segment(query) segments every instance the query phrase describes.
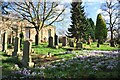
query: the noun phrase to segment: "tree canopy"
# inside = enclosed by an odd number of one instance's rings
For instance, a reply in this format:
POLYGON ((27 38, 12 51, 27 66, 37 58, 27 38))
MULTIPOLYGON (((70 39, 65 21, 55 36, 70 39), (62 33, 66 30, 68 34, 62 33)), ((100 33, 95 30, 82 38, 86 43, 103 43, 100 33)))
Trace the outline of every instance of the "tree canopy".
POLYGON ((92 19, 93 18, 88 18, 87 20, 88 24, 87 28, 88 26, 87 31, 87 39, 90 35, 91 39, 95 40, 95 25, 92 19))
POLYGON ((30 1, 32 0, 28 1, 25 0, 20 2, 15 2, 11 3, 11 6, 14 11, 20 15, 20 16, 23 20, 27 20, 28 22, 34 26, 34 27, 31 28, 35 28, 36 32, 35 39, 35 44, 38 45, 39 41, 39 31, 44 27, 46 27, 53 24, 54 22, 58 22, 63 20, 62 16, 60 19, 60 17, 63 13, 65 11, 65 7, 59 10, 58 7, 60 5, 56 2, 48 2, 45 0, 41 2, 41 0, 34 3, 34 1, 30 1))
POLYGON ((71 24, 69 29, 68 27, 68 37, 75 38, 76 39, 76 43, 77 42, 80 40, 84 37, 85 37, 87 29, 87 23, 86 25, 87 22, 84 10, 84 7, 82 6, 82 2, 72 2, 71 5, 72 7, 70 13, 71 11, 71 20, 72 26, 71 24))
POLYGON ((101 6, 103 11, 103 15, 106 16, 108 16, 110 18, 106 20, 106 22, 109 26, 108 30, 109 29, 111 33, 111 35, 110 46, 113 47, 115 46, 114 42, 114 38, 113 35, 115 34, 113 34, 116 29, 117 29, 119 28, 115 25, 117 25, 119 21, 118 20, 119 17, 118 12, 119 14, 118 9, 119 11, 120 7, 119 3, 120 5, 119 0, 116 2, 113 0, 106 0, 106 3, 101 6))
POLYGON ((98 14, 97 17, 96 23, 95 34, 95 38, 98 39, 98 43, 103 43, 104 39, 106 39, 107 35, 107 31, 106 24, 104 20, 105 19, 103 19, 101 14, 98 14))

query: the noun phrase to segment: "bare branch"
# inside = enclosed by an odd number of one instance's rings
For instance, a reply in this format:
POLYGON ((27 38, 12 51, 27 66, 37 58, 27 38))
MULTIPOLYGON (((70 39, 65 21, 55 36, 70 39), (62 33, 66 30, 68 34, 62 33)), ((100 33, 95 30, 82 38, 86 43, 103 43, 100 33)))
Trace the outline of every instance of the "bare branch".
POLYGON ((17 6, 13 7, 13 9, 14 11, 20 14, 23 19, 28 21, 29 23, 33 24, 38 34, 38 30, 39 32, 43 27, 47 27, 44 25, 51 25, 55 22, 58 22, 64 20, 62 19, 58 20, 60 16, 61 15, 62 15, 65 10, 66 9, 63 9, 58 13, 56 9, 58 5, 58 4, 54 2, 50 3, 47 3, 46 0, 44 0, 43 4, 40 0, 39 1, 38 3, 31 2, 33 1, 28 1, 27 3, 27 1, 16 3, 18 2, 14 2, 14 4, 17 6), (48 24, 44 24, 49 21, 50 21, 48 24))
POLYGON ((45 26, 45 27, 50 25, 54 23, 64 11, 65 10, 64 8, 61 12, 52 22, 45 26))

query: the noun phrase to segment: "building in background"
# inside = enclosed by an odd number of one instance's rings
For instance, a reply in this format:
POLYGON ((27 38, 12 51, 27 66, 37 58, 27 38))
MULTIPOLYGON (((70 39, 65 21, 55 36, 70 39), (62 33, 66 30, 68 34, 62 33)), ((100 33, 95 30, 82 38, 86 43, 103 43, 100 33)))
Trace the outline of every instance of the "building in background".
MULTIPOLYGON (((2 35, 4 32, 5 31, 9 32, 8 33, 8 38, 10 38, 12 34, 12 37, 19 36, 19 35, 22 31, 24 35, 24 40, 29 39, 33 41, 34 42, 35 42, 35 38, 36 32, 35 28, 33 28, 33 25, 28 22, 24 20, 23 21, 17 20, 15 20, 12 18, 4 16, 0 16, 0 44, 2 44, 2 35), (4 18, 5 21, 3 21, 4 18)), ((40 37, 39 42, 47 42, 49 37, 52 36, 54 40, 54 36, 56 32, 56 28, 55 27, 51 25, 52 26, 48 26, 43 28, 42 29, 39 33, 39 39, 40 37)))

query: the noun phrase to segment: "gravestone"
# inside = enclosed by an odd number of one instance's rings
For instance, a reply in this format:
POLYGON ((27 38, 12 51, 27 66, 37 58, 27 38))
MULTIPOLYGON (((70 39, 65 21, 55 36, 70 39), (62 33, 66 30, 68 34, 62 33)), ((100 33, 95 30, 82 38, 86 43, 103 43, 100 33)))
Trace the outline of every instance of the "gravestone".
POLYGON ((8 44, 11 44, 11 38, 8 38, 8 44))
POLYGON ((11 33, 11 37, 10 35, 11 39, 11 45, 13 41, 12 42, 13 36, 13 30, 11 33))
POLYGON ((82 45, 82 43, 77 43, 76 46, 76 48, 83 48, 82 45))
POLYGON ((63 37, 62 40, 62 46, 66 46, 67 42, 67 38, 65 37, 63 37))
POLYGON ((70 47, 74 47, 74 42, 70 41, 72 42, 69 42, 70 47))
POLYGON ((0 30, 0 51, 2 51, 2 34, 0 30))
POLYGON ((7 32, 4 32, 3 34, 3 38, 2 47, 2 51, 5 52, 7 51, 7 32))
POLYGON ((58 45, 59 41, 58 37, 55 33, 55 45, 58 45))
POLYGON ((25 41, 24 41, 23 54, 22 60, 22 64, 26 67, 33 67, 34 66, 34 62, 33 64, 31 56, 31 52, 32 48, 31 50, 32 42, 28 40, 27 40, 25 41))
POLYGON ((15 41, 14 35, 12 38, 12 45, 14 45, 15 41))
POLYGON ((8 44, 11 44, 12 42, 12 36, 13 38, 12 32, 9 32, 8 35, 8 44))
POLYGON ((47 57, 52 57, 51 53, 49 52, 48 51, 47 57))
POLYGON ((49 44, 48 42, 48 47, 53 47, 53 37, 51 37, 53 36, 49 37, 49 42, 48 40, 49 44))
POLYGON ((14 49, 14 53, 13 51, 12 56, 16 56, 20 55, 20 38, 19 37, 15 37, 14 49))

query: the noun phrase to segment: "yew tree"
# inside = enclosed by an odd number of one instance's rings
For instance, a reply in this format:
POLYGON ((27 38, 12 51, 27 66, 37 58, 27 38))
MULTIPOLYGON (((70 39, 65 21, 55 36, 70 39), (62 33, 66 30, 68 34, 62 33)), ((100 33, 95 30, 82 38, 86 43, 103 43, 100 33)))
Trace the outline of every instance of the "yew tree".
POLYGON ((105 19, 103 19, 101 14, 98 14, 97 17, 96 25, 95 32, 95 38, 99 40, 98 41, 97 47, 99 47, 100 42, 102 44, 106 38, 107 36, 107 31, 106 24, 104 20, 105 19))

